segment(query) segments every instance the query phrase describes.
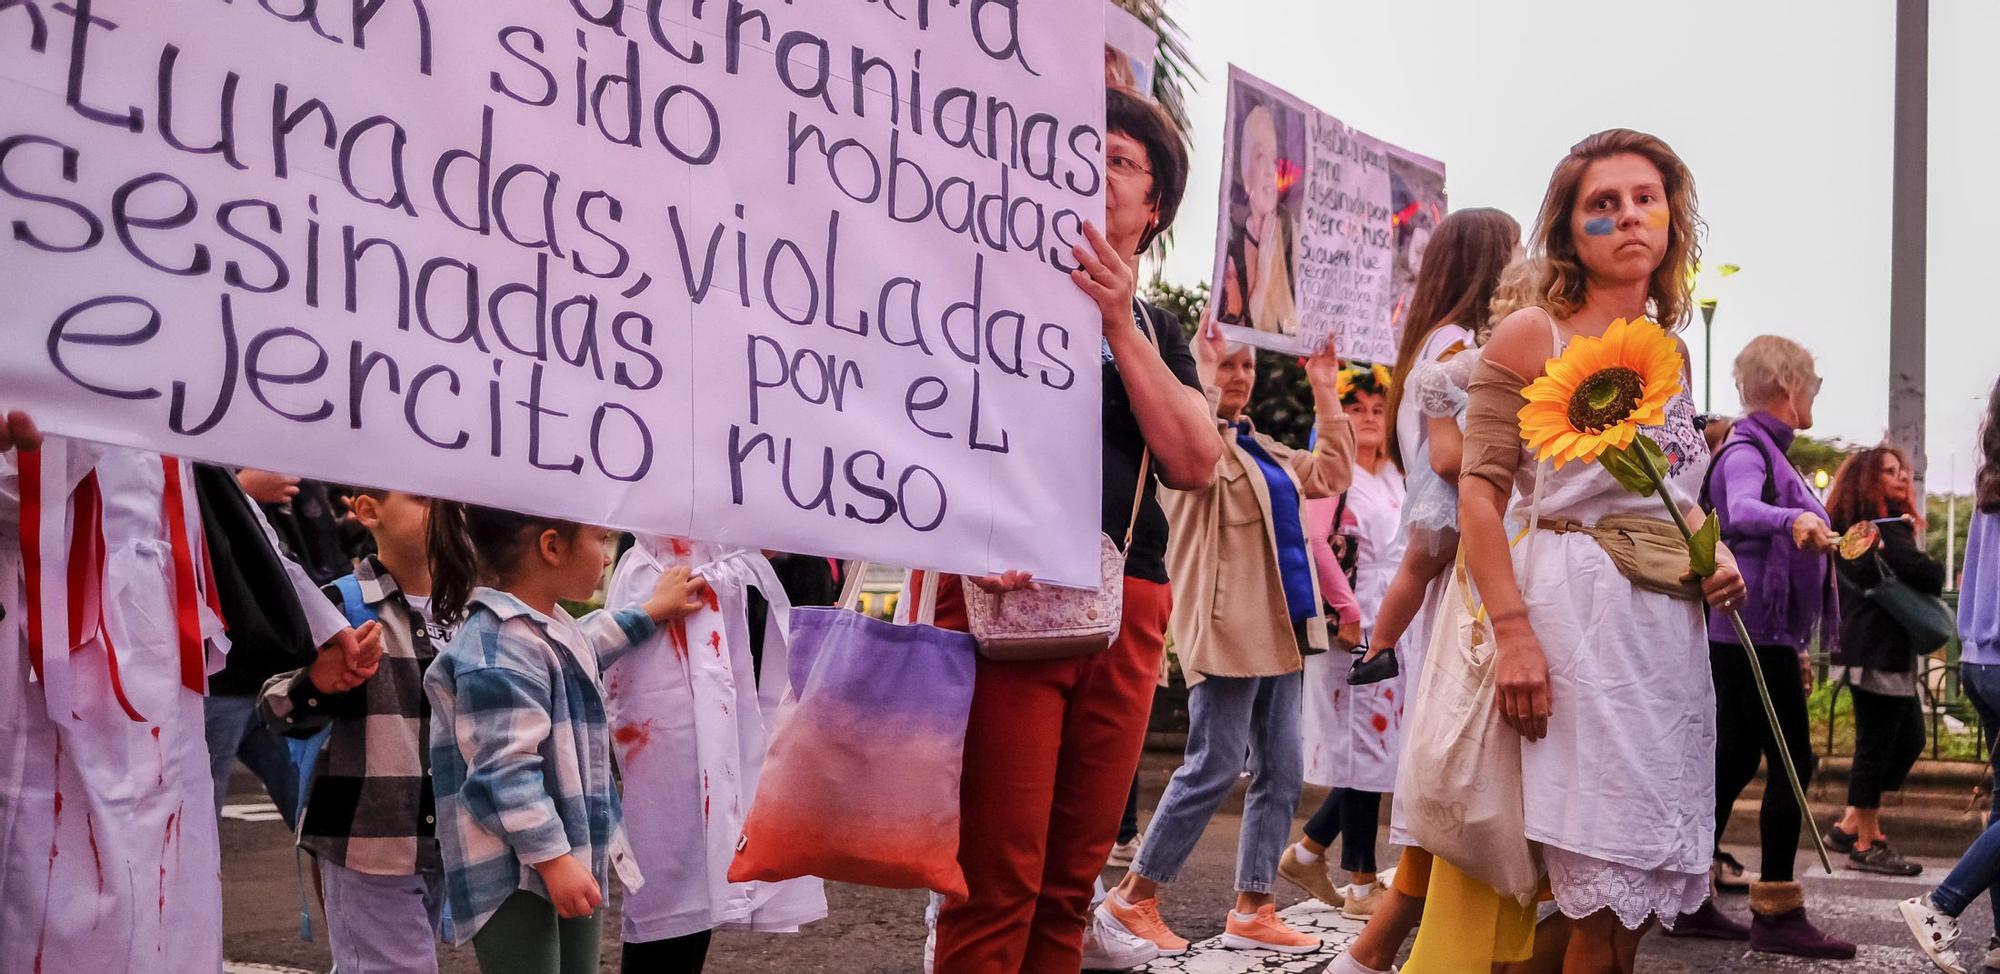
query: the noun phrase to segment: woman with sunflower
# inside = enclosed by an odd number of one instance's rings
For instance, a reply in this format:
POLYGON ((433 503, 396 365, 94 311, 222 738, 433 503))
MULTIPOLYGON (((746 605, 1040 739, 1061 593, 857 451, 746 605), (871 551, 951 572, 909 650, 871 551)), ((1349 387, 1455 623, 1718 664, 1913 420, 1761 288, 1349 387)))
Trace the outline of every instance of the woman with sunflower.
POLYGON ((1701 524, 1698 493, 1709 455, 1686 390, 1686 347, 1645 317, 1681 326, 1690 312, 1690 271, 1698 258, 1696 193, 1687 167, 1661 139, 1617 128, 1578 143, 1556 167, 1537 222, 1533 248, 1544 262, 1542 305, 1513 313, 1494 331, 1472 383, 1461 485, 1461 549, 1495 635, 1496 709, 1518 734, 1526 837, 1539 845, 1555 902, 1576 923, 1563 962, 1568 974, 1631 972, 1641 935, 1656 917, 1668 923, 1705 901, 1713 842, 1715 710, 1704 607, 1737 608, 1745 588, 1727 554, 1705 580, 1677 568, 1662 582, 1655 563, 1621 566, 1618 558, 1677 528, 1659 519, 1661 500, 1630 491, 1598 457, 1633 445, 1641 431, 1661 448, 1660 490, 1689 524, 1701 524), (1510 546, 1509 507, 1529 532, 1510 546))

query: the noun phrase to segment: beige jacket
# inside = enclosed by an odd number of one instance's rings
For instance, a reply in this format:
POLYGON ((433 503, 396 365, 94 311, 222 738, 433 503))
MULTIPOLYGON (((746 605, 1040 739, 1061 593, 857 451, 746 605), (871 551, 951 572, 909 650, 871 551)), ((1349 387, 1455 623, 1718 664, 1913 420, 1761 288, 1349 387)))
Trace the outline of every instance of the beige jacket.
MULTIPOLYGON (((1159 490, 1159 498, 1170 524, 1167 558, 1174 596, 1169 632, 1187 684, 1193 686, 1208 676, 1243 677, 1284 675, 1302 669, 1303 659, 1289 614, 1278 557, 1269 486, 1254 457, 1238 443, 1234 430, 1218 421, 1226 446, 1211 487, 1193 491, 1159 490)), ((1343 412, 1319 416, 1317 446, 1312 452, 1297 451, 1253 430, 1253 438, 1291 476, 1301 501, 1298 510, 1283 513, 1305 522, 1304 499, 1337 495, 1350 484, 1355 447, 1351 425, 1343 412)), ((1314 572, 1315 617, 1324 608, 1314 572)))

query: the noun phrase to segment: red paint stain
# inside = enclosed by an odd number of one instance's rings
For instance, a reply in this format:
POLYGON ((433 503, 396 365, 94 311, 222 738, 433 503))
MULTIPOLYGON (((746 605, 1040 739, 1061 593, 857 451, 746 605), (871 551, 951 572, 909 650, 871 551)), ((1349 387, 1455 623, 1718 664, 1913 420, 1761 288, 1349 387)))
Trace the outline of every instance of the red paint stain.
POLYGON ((722 655, 721 650, 722 638, 719 631, 712 631, 707 644, 712 648, 716 657, 720 659, 722 655))
POLYGON ((168 817, 164 830, 158 880, 158 909, 163 919, 166 882, 167 878, 167 851, 177 837, 177 826, 184 808, 184 802, 168 817))
POLYGON ((677 619, 670 622, 667 627, 669 640, 677 659, 684 661, 688 659, 689 647, 688 637, 684 620, 677 619))
POLYGON ((104 877, 99 846, 95 836, 94 825, 94 818, 87 813, 86 818, 87 832, 89 844, 93 857, 98 893, 102 895, 104 888, 104 877))
POLYGON ((158 770, 156 774, 156 786, 164 786, 164 754, 160 746, 161 730, 160 726, 153 726, 149 731, 156 744, 156 756, 158 760, 158 770))
POLYGON ((1378 713, 1373 716, 1371 720, 1372 725, 1378 734, 1385 734, 1389 724, 1387 718, 1383 715, 1378 713))
POLYGON ((1385 699, 1393 701, 1395 698, 1395 694, 1393 688, 1384 688, 1383 692, 1385 697, 1385 699))
POLYGON ((682 539, 678 538, 670 538, 669 540, 671 549, 676 556, 685 557, 691 555, 692 549, 690 545, 682 539))
POLYGON ((653 720, 649 718, 636 725, 627 725, 616 728, 612 735, 614 743, 627 748, 627 757, 628 761, 650 743, 653 720))
POLYGON ((710 785, 708 772, 704 771, 702 784, 703 792, 703 811, 704 823, 708 822, 710 815, 711 797, 709 793, 710 785))
POLYGON ((700 598, 710 611, 719 611, 719 596, 715 589, 711 587, 703 590, 700 598))

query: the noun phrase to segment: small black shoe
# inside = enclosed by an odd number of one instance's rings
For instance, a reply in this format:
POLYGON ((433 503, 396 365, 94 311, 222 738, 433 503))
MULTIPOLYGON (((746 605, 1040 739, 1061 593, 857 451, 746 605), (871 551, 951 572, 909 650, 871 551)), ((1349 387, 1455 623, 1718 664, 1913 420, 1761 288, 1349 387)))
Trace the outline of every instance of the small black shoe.
POLYGON ((1720 892, 1741 894, 1749 892, 1750 882, 1745 869, 1740 862, 1728 852, 1718 851, 1713 858, 1711 876, 1713 883, 1720 892))
POLYGON ((1894 876, 1912 877, 1922 873, 1922 866, 1898 855, 1885 843, 1880 843, 1866 850, 1855 849, 1849 852, 1849 868, 1859 871, 1894 876))
POLYGON ((1360 686, 1378 683, 1399 675, 1399 666, 1395 648, 1392 646, 1382 651, 1372 659, 1364 661, 1359 658, 1364 651, 1357 649, 1354 653, 1356 659, 1351 668, 1346 681, 1350 686, 1360 686))
POLYGON ((1850 853, 1854 851, 1858 838, 1856 834, 1843 831, 1837 824, 1829 826, 1823 837, 1825 843, 1828 848, 1837 852, 1850 853))

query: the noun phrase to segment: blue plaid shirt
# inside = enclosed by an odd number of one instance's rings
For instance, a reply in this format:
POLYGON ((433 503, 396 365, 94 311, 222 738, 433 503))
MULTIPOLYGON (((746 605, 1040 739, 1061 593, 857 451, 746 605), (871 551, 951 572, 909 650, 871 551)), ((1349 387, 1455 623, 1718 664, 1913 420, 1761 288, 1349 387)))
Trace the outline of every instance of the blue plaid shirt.
POLYGON ((474 591, 467 619, 427 672, 424 685, 432 706, 430 748, 440 841, 455 943, 466 943, 518 888, 549 895, 533 865, 569 853, 588 865, 602 888, 622 813, 611 769, 611 744, 600 670, 651 637, 657 628, 638 608, 596 611, 570 625, 543 615, 505 592, 481 587, 474 591))

